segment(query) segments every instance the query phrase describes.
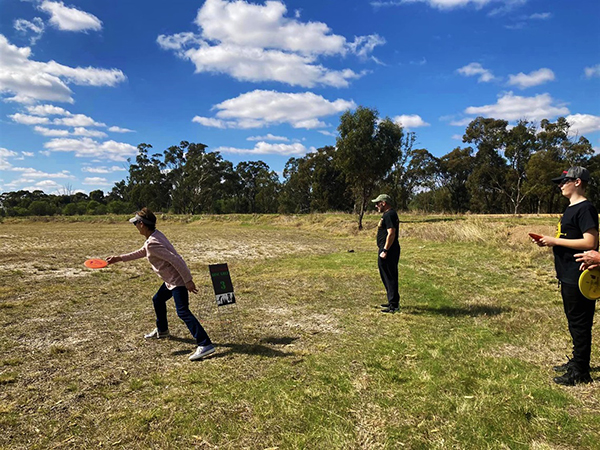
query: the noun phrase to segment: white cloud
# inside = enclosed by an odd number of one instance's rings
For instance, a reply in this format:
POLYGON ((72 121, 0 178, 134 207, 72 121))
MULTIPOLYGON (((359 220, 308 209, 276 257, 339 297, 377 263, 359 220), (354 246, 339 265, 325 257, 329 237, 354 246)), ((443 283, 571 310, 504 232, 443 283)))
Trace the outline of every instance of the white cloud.
POLYGON ((53 180, 44 180, 35 182, 35 180, 23 179, 18 179, 4 185, 10 190, 14 191, 17 190, 22 190, 32 192, 38 190, 44 191, 45 193, 54 194, 58 194, 62 187, 60 184, 53 180), (23 183, 36 183, 28 186, 22 184, 23 183))
POLYGON ((45 104, 43 105, 29 106, 26 108, 29 113, 40 116, 46 116, 55 115, 68 116, 72 115, 70 112, 60 107, 55 106, 53 105, 45 104))
POLYGON ((32 103, 39 101, 73 102, 72 90, 66 85, 70 84, 96 86, 114 86, 127 79, 119 69, 99 69, 90 67, 84 68, 79 67, 74 68, 51 61, 46 63, 34 61, 30 59, 32 55, 29 47, 18 47, 9 43, 5 36, 0 33, 0 60, 2 64, 0 68, 0 95, 14 95, 6 100, 24 103, 32 103))
POLYGON ((27 152, 23 151, 21 152, 24 157, 33 157, 34 155, 34 153, 32 152, 27 152))
POLYGON ((336 137, 339 135, 331 131, 323 130, 317 130, 317 132, 323 135, 332 137, 336 137))
POLYGON ((99 166, 97 167, 84 167, 80 170, 83 172, 92 173, 105 174, 123 171, 126 171, 126 169, 122 167, 116 166, 109 167, 103 166, 99 166))
POLYGON ((108 131, 116 133, 127 133, 134 132, 134 130, 126 129, 128 128, 123 128, 116 126, 112 126, 108 128, 108 131))
POLYGON ((87 127, 91 126, 98 127, 103 127, 107 126, 103 123, 97 122, 93 119, 85 115, 81 114, 73 114, 66 117, 61 118, 57 118, 53 120, 53 124, 74 127, 87 127))
POLYGON ((8 162, 7 158, 13 158, 19 155, 15 152, 11 150, 1 147, 0 148, 0 170, 9 170, 12 168, 12 164, 8 162))
POLYGON ((349 69, 331 70, 316 62, 319 56, 342 56, 353 53, 364 59, 370 55, 376 46, 385 44, 385 40, 378 35, 358 36, 352 43, 348 43, 345 37, 333 34, 326 24, 319 22, 301 22, 295 18, 285 17, 287 11, 285 5, 278 1, 268 1, 263 6, 242 1, 207 0, 199 10, 195 22, 201 30, 201 36, 186 32, 168 36, 160 35, 156 40, 163 49, 175 51, 180 58, 192 61, 196 67, 196 72, 223 73, 243 81, 275 81, 295 86, 312 87, 319 85, 347 87, 350 81, 363 75, 349 69))
MULTIPOLYGON (((546 93, 531 97, 516 96, 512 92, 508 92, 498 99, 497 103, 478 107, 472 106, 465 109, 465 113, 470 115, 488 117, 510 121, 516 121, 522 119, 539 122, 543 119, 551 119, 559 116, 563 116, 569 113, 568 108, 563 105, 556 105, 550 95, 546 93)), ((461 121, 454 121, 451 125, 462 125, 461 121)), ((473 119, 466 118, 467 124, 473 119)))
POLYGON ((392 121, 405 128, 410 129, 421 127, 430 126, 430 124, 426 122, 418 115, 401 115, 393 117, 392 121))
POLYGON ((194 117, 193 121, 209 127, 224 128, 240 128, 244 129, 261 127, 286 123, 295 128, 313 129, 328 126, 319 119, 322 117, 340 113, 356 106, 354 102, 340 99, 331 102, 320 96, 310 92, 300 93, 284 93, 273 91, 255 90, 223 102, 214 106, 218 111, 215 118, 210 118, 198 116, 194 117))
POLYGON ((14 167, 10 170, 21 173, 21 178, 29 180, 30 179, 44 178, 61 179, 73 179, 74 177, 69 171, 65 170, 55 173, 49 173, 41 171, 37 169, 26 167, 14 167))
POLYGON ((600 77, 600 64, 597 64, 597 65, 589 67, 584 68, 585 77, 589 79, 589 78, 600 77))
POLYGON ((587 114, 573 114, 565 117, 571 126, 569 133, 575 135, 581 135, 594 132, 600 131, 600 116, 596 116, 587 114))
POLYGON ((87 177, 83 180, 82 184, 84 185, 103 186, 111 186, 114 184, 105 178, 99 177, 87 177))
POLYGON ((554 73, 551 69, 545 68, 540 69, 529 74, 520 73, 516 75, 509 75, 508 85, 516 86, 522 89, 526 88, 540 85, 550 81, 554 81, 555 77, 554 73))
POLYGON ((253 149, 243 149, 231 147, 218 147, 215 151, 226 153, 240 154, 257 155, 274 154, 287 156, 294 155, 303 155, 310 151, 316 150, 312 147, 308 150, 302 143, 284 144, 278 144, 263 142, 258 142, 253 149))
POLYGON ((44 1, 37 7, 51 16, 49 21, 52 25, 60 30, 67 31, 84 31, 91 30, 98 31, 102 29, 102 22, 94 15, 77 9, 65 6, 63 2, 44 1))
POLYGON ((36 126, 35 125, 34 130, 35 132, 44 136, 51 137, 62 137, 67 136, 70 134, 68 130, 58 129, 51 129, 46 127, 36 126))
MULTIPOLYGON (((224 121, 218 119, 199 116, 195 116, 192 120, 192 121, 200 124, 207 127, 210 127, 223 129, 228 127, 228 123, 224 121)), ((233 123, 232 126, 233 128, 233 123)))
POLYGON ((302 23, 297 20, 284 17, 287 12, 285 4, 278 1, 270 1, 262 5, 254 4, 243 1, 207 0, 198 12, 195 22, 202 30, 203 37, 209 40, 246 47, 261 48, 272 48, 305 54, 343 54, 346 50, 346 41, 344 37, 332 34, 328 26, 320 22, 312 22, 302 23))
POLYGON ((489 4, 496 3, 503 3, 502 7, 492 12, 492 14, 498 14, 501 12, 505 12, 513 8, 526 2, 526 0, 374 0, 369 3, 374 7, 381 7, 398 6, 413 3, 425 3, 431 7, 442 10, 447 10, 464 7, 473 6, 477 8, 481 8, 489 4))
POLYGON ((494 79, 492 72, 487 69, 484 69, 482 65, 474 62, 469 64, 458 69, 457 70, 458 73, 465 76, 479 76, 478 82, 488 82, 494 79))
POLYGON ((88 130, 87 128, 83 127, 75 127, 72 133, 73 135, 78 136, 94 137, 98 138, 102 138, 107 137, 107 134, 101 131, 97 130, 88 130))
POLYGON ((133 156, 137 154, 137 148, 129 144, 117 142, 111 140, 100 143, 87 137, 80 139, 63 138, 53 139, 45 143, 44 147, 52 152, 73 152, 76 157, 98 157, 104 160, 119 161, 126 161, 127 157, 133 156))
POLYGON ((35 45, 38 40, 40 39, 44 32, 45 26, 41 18, 37 17, 30 21, 23 19, 18 19, 14 21, 14 28, 18 31, 24 34, 31 33, 30 41, 30 45, 35 45))
POLYGON ((33 116, 19 113, 16 113, 8 116, 15 122, 21 124, 30 125, 45 124, 49 123, 49 119, 46 117, 33 116))
MULTIPOLYGON (((385 45, 386 40, 380 36, 376 34, 373 35, 356 37, 353 43, 349 44, 349 47, 352 51, 354 53, 361 58, 365 59, 369 57, 377 45, 385 45)), ((376 61, 379 62, 376 58, 371 57, 376 61)))
POLYGON ((530 15, 529 18, 529 19, 534 20, 547 20, 551 18, 552 18, 553 14, 549 12, 545 12, 543 13, 535 13, 530 15))
POLYGON ((288 142, 289 138, 282 136, 277 136, 273 135, 270 133, 266 134, 268 135, 262 136, 251 136, 246 139, 249 141, 279 141, 288 142))

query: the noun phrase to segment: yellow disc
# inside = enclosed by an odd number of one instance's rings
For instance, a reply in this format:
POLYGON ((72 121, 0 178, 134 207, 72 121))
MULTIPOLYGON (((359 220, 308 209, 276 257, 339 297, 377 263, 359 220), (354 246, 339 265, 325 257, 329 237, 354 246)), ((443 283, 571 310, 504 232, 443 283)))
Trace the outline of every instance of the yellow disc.
POLYGON ((579 288, 581 292, 587 299, 591 300, 595 300, 600 298, 600 268, 595 268, 593 269, 588 269, 582 272, 579 279, 579 288))

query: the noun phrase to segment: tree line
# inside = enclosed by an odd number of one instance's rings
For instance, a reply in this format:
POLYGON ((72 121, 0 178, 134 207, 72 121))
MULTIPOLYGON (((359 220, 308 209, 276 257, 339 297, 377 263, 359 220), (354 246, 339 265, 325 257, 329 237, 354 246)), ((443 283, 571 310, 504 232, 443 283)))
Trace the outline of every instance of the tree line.
POLYGON ((553 122, 544 119, 538 124, 522 120, 512 127, 506 120, 478 117, 469 123, 463 136, 463 145, 438 158, 424 148, 415 148, 416 133, 406 131, 388 118, 380 119, 376 109, 359 107, 354 111, 347 111, 341 116, 335 146, 326 146, 304 156, 290 158, 285 165, 282 178, 263 161, 247 161, 234 165, 218 152, 210 152, 205 144, 184 141, 155 154, 150 144, 141 143, 135 160, 129 160, 129 173, 125 179, 116 183, 109 193, 97 189, 89 194, 67 192, 57 195, 23 191, 0 194, 0 214, 4 216, 100 214, 126 214, 145 206, 157 211, 180 214, 275 213, 303 213, 336 211, 357 212, 361 229, 363 216, 370 206, 369 201, 375 194, 390 193, 400 211, 414 210, 430 213, 558 213, 564 208, 564 200, 551 180, 573 164, 589 168, 592 178, 588 191, 589 199, 600 205, 600 155, 595 155, 591 144, 584 136, 571 136, 569 122, 562 117, 553 122))

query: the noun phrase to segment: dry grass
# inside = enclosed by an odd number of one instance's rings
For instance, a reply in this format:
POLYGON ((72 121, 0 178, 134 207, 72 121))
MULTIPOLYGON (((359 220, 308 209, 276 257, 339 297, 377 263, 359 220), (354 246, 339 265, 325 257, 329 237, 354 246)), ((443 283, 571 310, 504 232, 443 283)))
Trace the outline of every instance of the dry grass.
MULTIPOLYGON (((169 304, 172 339, 147 343, 140 337, 154 326, 150 297, 161 283, 143 260, 96 271, 83 268, 83 260, 138 249, 143 241, 131 226, 117 220, 70 222, 5 221, 0 227, 0 311, 2 319, 0 341, 0 448, 165 448, 278 449, 517 448, 595 448, 593 433, 600 433, 599 383, 569 389, 552 385, 550 365, 561 362, 570 345, 552 272, 552 256, 528 242, 527 231, 551 233, 555 218, 440 217, 402 216, 401 290, 403 314, 387 316, 377 312, 383 293, 375 266, 373 245, 376 216, 365 217, 365 232, 357 233, 353 216, 331 214, 306 216, 165 217, 160 227, 188 261, 201 292, 191 304, 218 347, 216 356, 196 364, 188 361, 194 343, 169 304), (239 303, 234 307, 216 308, 206 264, 225 261, 229 263, 239 303)), ((597 345, 592 360, 600 361, 597 345)))

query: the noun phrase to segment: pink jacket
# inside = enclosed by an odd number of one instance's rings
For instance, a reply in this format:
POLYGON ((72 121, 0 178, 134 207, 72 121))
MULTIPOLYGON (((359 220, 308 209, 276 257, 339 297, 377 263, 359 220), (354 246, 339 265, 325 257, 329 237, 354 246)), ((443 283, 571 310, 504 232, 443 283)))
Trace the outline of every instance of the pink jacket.
POLYGON ((193 277, 188 267, 182 257, 180 256, 164 234, 156 229, 149 238, 145 242, 143 247, 136 251, 126 254, 121 255, 122 261, 129 261, 146 257, 157 275, 164 281, 167 288, 171 290, 178 286, 185 286, 193 277))

